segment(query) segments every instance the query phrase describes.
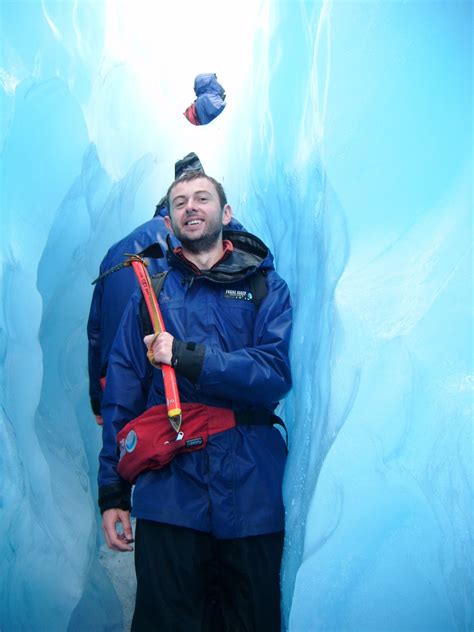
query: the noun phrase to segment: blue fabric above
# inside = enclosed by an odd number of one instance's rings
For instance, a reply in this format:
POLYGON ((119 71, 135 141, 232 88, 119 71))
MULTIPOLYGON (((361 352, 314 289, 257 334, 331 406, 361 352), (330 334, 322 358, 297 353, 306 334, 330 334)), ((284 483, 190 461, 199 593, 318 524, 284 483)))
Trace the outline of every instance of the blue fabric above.
POLYGON ((199 74, 195 79, 194 88, 197 98, 194 103, 197 116, 201 125, 208 124, 218 116, 222 112, 226 105, 225 100, 225 93, 224 89, 218 81, 215 73, 199 74))
POLYGON ((197 97, 198 97, 206 93, 211 93, 223 98, 221 99, 225 98, 225 92, 223 87, 218 81, 215 73, 204 73, 196 76, 194 84, 194 90, 197 97))

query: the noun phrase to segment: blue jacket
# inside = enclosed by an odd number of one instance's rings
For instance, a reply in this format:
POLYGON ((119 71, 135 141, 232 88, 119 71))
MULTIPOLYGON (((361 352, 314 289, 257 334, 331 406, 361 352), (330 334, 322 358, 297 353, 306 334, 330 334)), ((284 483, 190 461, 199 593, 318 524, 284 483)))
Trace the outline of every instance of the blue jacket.
MULTIPOLYGON (((220 538, 236 538, 280 531, 285 524, 281 488, 287 448, 279 431, 270 425, 258 425, 258 409, 272 411, 291 386, 289 351, 292 311, 288 287, 274 270, 272 257, 262 242, 248 233, 230 232, 235 251, 209 271, 199 273, 174 253, 168 253, 169 271, 159 298, 166 329, 176 338, 178 351, 176 369, 181 400, 250 412, 256 415, 255 425, 237 427, 211 436, 205 449, 176 456, 163 470, 144 472, 137 480, 133 496, 134 516, 209 532, 220 538), (258 268, 266 272, 267 293, 258 310, 250 298, 250 277, 258 268)), ((104 419, 103 438, 99 472, 99 496, 102 509, 120 506, 127 509, 127 486, 116 473, 117 457, 116 434, 126 423, 154 405, 165 403, 162 372, 151 367, 146 357, 140 312, 141 297, 136 292, 128 305, 111 352, 102 411, 104 419)))
POLYGON ((197 98, 194 103, 199 123, 202 125, 208 124, 222 112, 226 105, 225 100, 225 93, 223 88, 217 80, 216 74, 212 73, 198 75, 195 79, 194 90, 197 98))
MULTIPOLYGON (((95 285, 87 324, 88 343, 89 392, 92 410, 97 415, 101 414, 102 389, 99 380, 106 375, 108 360, 113 341, 125 308, 132 294, 137 288, 137 279, 131 267, 124 267, 102 278, 95 285)), ((166 253, 166 238, 169 233, 164 223, 163 216, 167 214, 167 209, 163 208, 160 214, 138 227, 120 241, 110 247, 100 266, 100 276, 125 261, 125 253, 136 254, 155 243, 159 244, 166 253)), ((152 275, 168 268, 166 256, 156 259, 148 258, 148 272, 152 275)), ((237 230, 243 229, 242 225, 232 218, 230 226, 237 230)))
MULTIPOLYGON (((100 408, 102 397, 102 389, 99 380, 106 375, 108 360, 113 340, 125 308, 132 294, 137 288, 136 276, 130 267, 124 267, 99 280, 95 285, 90 310, 87 328, 88 340, 89 391, 92 409, 95 414, 100 414, 100 408)), ((168 232, 162 216, 157 216, 138 227, 127 236, 115 244, 109 249, 100 266, 100 275, 125 261, 124 253, 137 254, 153 243, 160 243, 165 253, 168 232)), ((149 259, 149 274, 155 274, 168 268, 165 255, 162 259, 149 259)))

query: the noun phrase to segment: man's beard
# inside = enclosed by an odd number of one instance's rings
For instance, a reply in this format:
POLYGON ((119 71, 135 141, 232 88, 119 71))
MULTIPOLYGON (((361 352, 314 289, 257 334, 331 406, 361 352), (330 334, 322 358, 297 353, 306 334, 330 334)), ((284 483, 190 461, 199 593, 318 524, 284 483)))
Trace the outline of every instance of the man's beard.
POLYGON ((203 233, 200 237, 192 238, 185 236, 177 226, 173 226, 173 231, 175 235, 181 243, 184 249, 194 254, 199 254, 211 250, 221 238, 223 227, 221 223, 209 226, 206 232, 203 233))

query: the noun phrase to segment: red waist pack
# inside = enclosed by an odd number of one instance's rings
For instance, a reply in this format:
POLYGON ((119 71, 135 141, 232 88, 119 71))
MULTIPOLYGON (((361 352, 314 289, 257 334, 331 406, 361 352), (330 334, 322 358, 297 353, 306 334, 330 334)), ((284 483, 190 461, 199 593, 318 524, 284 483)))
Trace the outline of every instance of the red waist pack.
POLYGON ((202 449, 207 445, 208 436, 235 427, 236 423, 233 410, 208 406, 196 403, 182 403, 182 410, 183 419, 180 431, 177 435, 169 422, 165 405, 154 406, 138 417, 126 424, 117 436, 120 453, 117 471, 121 477, 133 484, 143 471, 160 469, 167 465, 177 454, 184 452, 190 452, 202 449))

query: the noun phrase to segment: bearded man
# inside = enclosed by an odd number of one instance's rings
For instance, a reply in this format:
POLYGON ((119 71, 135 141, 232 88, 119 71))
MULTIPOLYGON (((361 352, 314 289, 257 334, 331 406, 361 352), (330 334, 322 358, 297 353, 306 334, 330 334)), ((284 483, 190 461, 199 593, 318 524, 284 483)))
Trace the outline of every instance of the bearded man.
POLYGON ((160 364, 174 366, 183 408, 182 433, 192 421, 194 406, 204 407, 208 421, 207 440, 202 448, 178 454, 162 468, 145 470, 136 478, 133 496, 133 513, 136 517, 135 554, 137 593, 132 631, 218 632, 280 632, 280 572, 284 527, 282 481, 286 457, 286 444, 275 424, 279 421, 273 411, 291 386, 289 355, 292 309, 288 287, 274 269, 272 256, 261 240, 247 232, 225 230, 233 214, 222 187, 214 178, 192 171, 173 182, 168 191, 169 216, 164 221, 182 245, 168 251, 168 270, 158 297, 166 331, 157 336, 144 336, 140 292, 130 300, 111 351, 102 408, 104 425, 99 475, 99 503, 103 516, 103 527, 108 546, 118 551, 130 551, 133 538, 130 520, 130 484, 118 475, 117 435, 128 422, 144 414, 162 424, 166 400, 160 364), (255 278, 266 286, 262 296, 255 301, 255 278), (216 431, 224 417, 232 422, 226 430, 216 431))

